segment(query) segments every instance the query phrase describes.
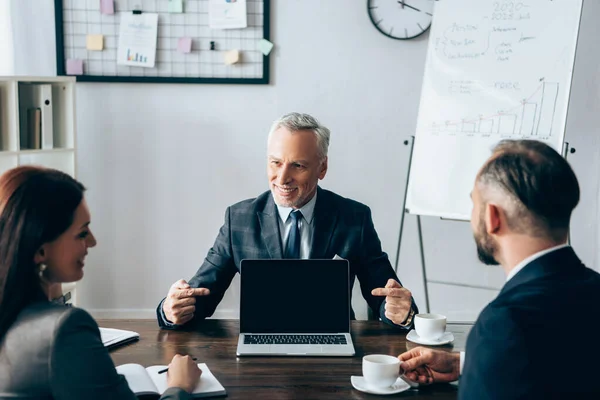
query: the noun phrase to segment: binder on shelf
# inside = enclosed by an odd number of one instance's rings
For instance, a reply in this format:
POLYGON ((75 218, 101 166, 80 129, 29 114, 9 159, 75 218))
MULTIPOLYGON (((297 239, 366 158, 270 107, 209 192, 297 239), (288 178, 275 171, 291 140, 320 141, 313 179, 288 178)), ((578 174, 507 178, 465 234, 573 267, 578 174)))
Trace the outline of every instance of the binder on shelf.
POLYGON ((40 84, 38 85, 34 85, 34 98, 36 102, 36 106, 42 110, 41 115, 41 149, 53 149, 53 115, 52 86, 49 84, 40 84))
POLYGON ((41 149, 41 116, 42 112, 40 108, 27 108, 27 131, 26 140, 21 144, 21 148, 26 149, 41 149))
POLYGON ((41 110, 40 117, 41 146, 37 148, 46 149, 53 149, 53 115, 52 84, 27 83, 20 86, 19 93, 19 98, 21 117, 21 131, 20 140, 22 149, 31 149, 36 147, 31 147, 34 143, 29 139, 33 138, 33 133, 29 128, 29 109, 37 109, 41 110))

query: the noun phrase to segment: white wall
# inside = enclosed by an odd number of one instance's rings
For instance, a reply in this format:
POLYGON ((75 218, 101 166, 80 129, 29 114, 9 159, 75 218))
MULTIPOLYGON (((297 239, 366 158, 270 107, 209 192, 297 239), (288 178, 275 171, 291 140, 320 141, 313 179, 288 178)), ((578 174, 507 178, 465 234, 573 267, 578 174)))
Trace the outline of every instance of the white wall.
POLYGON ((54 1, 50 0, 0 0, 0 2, 11 2, 10 10, 11 14, 14 44, 13 48, 14 54, 14 68, 15 74, 32 76, 41 75, 56 75, 56 52, 54 22, 54 1))
MULTIPOLYGON (((372 209, 376 228, 392 262, 396 252, 402 200, 407 171, 408 147, 401 143, 413 133, 415 126, 428 36, 406 42, 390 40, 378 33, 369 21, 364 1, 272 0, 272 38, 276 45, 272 58, 272 83, 267 86, 219 85, 111 84, 78 84, 77 95, 79 178, 87 185, 94 230, 100 245, 90 251, 84 279, 79 286, 80 305, 100 316, 131 317, 153 317, 154 308, 175 279, 192 277, 215 238, 227 205, 267 190, 265 167, 265 138, 271 121, 285 112, 298 111, 312 113, 332 129, 329 172, 322 186, 368 204, 372 209)), ((597 224, 599 142, 594 128, 599 126, 598 65, 599 57, 593 43, 599 32, 594 16, 600 14, 600 3, 587 1, 585 6, 568 125, 568 139, 579 151, 570 157, 583 186, 583 198, 573 223, 573 242, 585 262, 595 266, 600 252, 597 224)), ((452 319, 473 320, 486 302, 495 296, 504 279, 499 269, 481 266, 477 261, 469 224, 423 217, 426 260, 429 279, 438 282, 429 285, 432 310, 448 314, 452 319), (449 286, 441 281, 492 288, 491 290, 449 286)), ((53 32, 52 0, 12 0, 20 19, 15 22, 15 42, 25 53, 45 54, 41 74, 55 74, 53 34, 31 41, 30 32, 22 33, 34 18, 40 31, 53 32), (46 5, 29 16, 33 3, 46 5)), ((423 290, 415 217, 407 215, 398 274, 405 285, 413 291, 418 304, 424 309, 423 290)), ((237 290, 230 290, 217 312, 224 317, 237 315, 237 290)), ((33 65, 18 65, 17 74, 31 73, 33 65)), ((362 306, 358 315, 366 315, 362 306)))
POLYGON ((8 0, 0 0, 0 76, 6 76, 14 74, 14 57, 13 46, 11 8, 11 2, 8 0))

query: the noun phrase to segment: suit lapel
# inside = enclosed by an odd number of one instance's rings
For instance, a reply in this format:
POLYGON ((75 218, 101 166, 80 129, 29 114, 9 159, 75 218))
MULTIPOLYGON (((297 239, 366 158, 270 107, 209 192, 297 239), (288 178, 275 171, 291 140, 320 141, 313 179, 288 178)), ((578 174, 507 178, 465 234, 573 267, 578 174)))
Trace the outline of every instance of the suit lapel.
POLYGON ((278 222, 277 218, 279 217, 276 211, 276 207, 271 194, 270 193, 264 209, 261 211, 257 211, 257 215, 260 225, 261 236, 268 251, 271 259, 282 259, 283 255, 278 222))
POLYGON ((317 198, 314 214, 314 229, 309 259, 320 259, 325 258, 329 247, 338 218, 338 211, 331 203, 331 199, 328 198, 328 192, 322 190, 318 187, 317 198))

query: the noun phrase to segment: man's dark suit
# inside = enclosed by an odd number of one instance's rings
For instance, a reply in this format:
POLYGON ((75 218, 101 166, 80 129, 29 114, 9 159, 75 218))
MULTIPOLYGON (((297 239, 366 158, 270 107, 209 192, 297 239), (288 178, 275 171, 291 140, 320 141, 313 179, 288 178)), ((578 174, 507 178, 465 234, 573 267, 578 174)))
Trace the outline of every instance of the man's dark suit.
POLYGON ((600 332, 598 328, 600 317, 600 274, 584 266, 570 246, 550 252, 531 262, 507 282, 496 299, 482 311, 468 338, 463 372, 459 384, 459 398, 463 400, 509 399, 600 399, 600 332))
MULTIPOLYGON (((388 259, 387 254, 382 251, 380 242, 373 224, 370 210, 367 206, 352 200, 344 198, 332 192, 318 188, 314 217, 313 241, 309 258, 314 259, 331 259, 336 255, 349 260, 351 273, 350 279, 353 284, 355 276, 359 280, 363 296, 375 314, 381 316, 384 321, 392 324, 384 315, 383 298, 371 296, 371 290, 378 287, 384 287, 389 279, 398 279, 388 259)), ((228 208, 225 214, 225 221, 213 246, 210 250, 204 262, 189 283, 193 287, 204 287, 210 289, 211 295, 197 298, 194 320, 200 320, 212 315, 235 275, 239 271, 241 259, 283 259, 283 253, 278 221, 279 216, 271 192, 267 191, 256 198, 240 202, 228 208)), ((163 318, 161 301, 157 309, 157 317, 161 327, 169 327, 163 318)), ((413 309, 417 312, 416 307, 413 302, 413 309)))

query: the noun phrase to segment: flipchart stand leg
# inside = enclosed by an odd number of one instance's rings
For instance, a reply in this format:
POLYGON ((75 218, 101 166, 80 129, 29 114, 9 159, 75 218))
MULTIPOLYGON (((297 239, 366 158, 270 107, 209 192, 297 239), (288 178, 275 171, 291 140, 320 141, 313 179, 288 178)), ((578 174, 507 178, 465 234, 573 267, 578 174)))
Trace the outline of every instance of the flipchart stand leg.
MULTIPOLYGON (((563 150, 562 154, 566 161, 569 152, 572 154, 576 152, 575 148, 571 147, 570 149, 568 142, 564 142, 563 145, 563 150)), ((571 245, 570 233, 570 230, 567 237, 567 244, 570 245, 571 245)))
MULTIPOLYGON (((412 159, 414 147, 414 141, 415 137, 412 135, 410 140, 404 140, 404 146, 410 146, 409 160, 408 165, 407 176, 402 207, 399 236, 395 259, 395 264, 394 268, 397 275, 398 271, 404 225, 405 217, 409 210, 406 209, 406 205, 407 199, 409 182, 412 163, 412 159)), ((428 285, 425 262, 425 256, 422 232, 421 220, 420 215, 416 215, 417 221, 418 236, 420 255, 424 289, 426 312, 430 312, 429 296, 428 291, 428 285)))

